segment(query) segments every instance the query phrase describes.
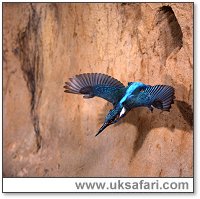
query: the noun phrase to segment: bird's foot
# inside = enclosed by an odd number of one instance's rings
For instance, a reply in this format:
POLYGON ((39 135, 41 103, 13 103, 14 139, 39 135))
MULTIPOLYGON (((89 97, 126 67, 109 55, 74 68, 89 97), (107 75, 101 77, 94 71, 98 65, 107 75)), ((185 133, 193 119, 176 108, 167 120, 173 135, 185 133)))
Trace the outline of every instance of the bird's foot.
POLYGON ((153 112, 153 108, 154 107, 150 106, 148 107, 151 112, 152 114, 153 112))
POLYGON ((86 94, 82 97, 86 99, 93 98, 93 96, 89 94, 86 94))

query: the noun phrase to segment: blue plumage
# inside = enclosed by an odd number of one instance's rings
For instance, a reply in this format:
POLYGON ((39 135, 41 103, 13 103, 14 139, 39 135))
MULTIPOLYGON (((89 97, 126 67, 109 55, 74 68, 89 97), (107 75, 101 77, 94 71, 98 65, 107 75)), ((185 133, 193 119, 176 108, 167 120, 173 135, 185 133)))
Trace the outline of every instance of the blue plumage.
POLYGON ((129 82, 127 88, 119 81, 110 76, 104 74, 98 73, 89 73, 77 75, 69 80, 71 81, 65 83, 64 89, 65 88, 65 92, 70 93, 79 94, 83 94, 85 98, 100 97, 112 103, 114 107, 106 116, 105 121, 103 125, 99 130, 96 136, 103 131, 106 127, 119 121, 119 119, 125 116, 132 108, 141 107, 148 107, 152 112, 154 108, 160 109, 164 111, 169 111, 175 97, 174 94, 174 88, 170 86, 166 85, 158 85, 154 86, 146 85, 140 82, 129 82))
POLYGON ((147 86, 141 91, 136 95, 130 95, 124 104, 124 107, 128 110, 132 109, 133 108, 144 106, 150 108, 148 109, 153 110, 153 107, 156 108, 160 109, 164 111, 169 111, 173 102, 174 96, 174 88, 170 86, 164 85, 158 85, 154 86, 147 86))
POLYGON ((113 86, 97 85, 98 86, 94 86, 93 90, 94 96, 97 96, 102 98, 110 102, 115 106, 123 96, 126 89, 125 87, 121 88, 113 86))

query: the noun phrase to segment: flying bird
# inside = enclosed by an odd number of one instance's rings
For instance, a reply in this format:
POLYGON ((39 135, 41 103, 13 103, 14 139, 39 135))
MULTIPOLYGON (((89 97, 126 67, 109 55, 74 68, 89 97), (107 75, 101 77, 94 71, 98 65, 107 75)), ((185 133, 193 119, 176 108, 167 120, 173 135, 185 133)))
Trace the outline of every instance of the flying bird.
POLYGON ((126 88, 121 82, 114 78, 105 74, 97 73, 86 73, 84 74, 80 74, 70 78, 68 82, 66 82, 64 87, 66 93, 79 94, 83 95, 83 98, 88 98, 99 97, 104 99, 113 104, 113 109, 109 111, 102 126, 99 130, 96 136, 102 132, 108 126, 117 122, 127 114, 131 109, 139 107, 147 107, 152 113, 154 108, 160 109, 163 111, 170 111, 171 106, 174 102, 174 94, 175 92, 173 86, 163 85, 154 85, 156 86, 147 85, 141 82, 129 82, 126 88))

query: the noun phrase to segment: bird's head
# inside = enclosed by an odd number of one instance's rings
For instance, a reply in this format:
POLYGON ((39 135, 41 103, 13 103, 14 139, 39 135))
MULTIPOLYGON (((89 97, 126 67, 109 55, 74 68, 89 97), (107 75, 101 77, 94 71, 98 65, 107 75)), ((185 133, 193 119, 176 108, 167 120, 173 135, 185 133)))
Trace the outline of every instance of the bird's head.
POLYGON ((118 107, 120 106, 116 107, 112 110, 110 110, 105 119, 104 123, 96 135, 96 136, 100 134, 104 129, 110 125, 115 123, 119 121, 121 118, 125 116, 125 111, 123 110, 126 110, 122 107, 118 107))

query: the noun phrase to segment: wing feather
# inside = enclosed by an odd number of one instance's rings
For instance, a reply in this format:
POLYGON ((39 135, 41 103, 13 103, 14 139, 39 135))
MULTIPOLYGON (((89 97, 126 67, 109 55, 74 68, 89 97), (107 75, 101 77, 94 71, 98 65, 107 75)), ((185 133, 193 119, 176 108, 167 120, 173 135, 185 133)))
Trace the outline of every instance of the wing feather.
POLYGON ((148 97, 147 103, 148 105, 152 105, 156 108, 163 109, 161 110, 169 111, 171 107, 171 105, 172 103, 173 105, 175 96, 174 97, 175 92, 174 88, 170 86, 166 85, 155 85, 157 86, 152 86, 146 91, 145 91, 148 97))
POLYGON ((121 82, 114 78, 110 76, 104 74, 98 73, 87 73, 83 74, 77 75, 71 78, 69 78, 69 82, 65 82, 65 92, 69 93, 78 94, 82 94, 86 95, 84 97, 90 98, 96 96, 103 98, 112 103, 115 104, 120 100, 125 89, 124 85, 121 82))
POLYGON ((169 111, 171 107, 171 103, 172 105, 174 102, 175 96, 175 91, 173 87, 166 85, 156 85, 154 86, 147 86, 144 90, 144 91, 135 96, 135 95, 130 96, 128 100, 125 103, 125 107, 128 109, 132 109, 132 108, 144 106, 149 107, 153 106, 154 107, 165 111, 169 111))

